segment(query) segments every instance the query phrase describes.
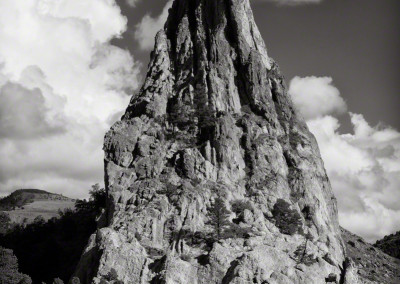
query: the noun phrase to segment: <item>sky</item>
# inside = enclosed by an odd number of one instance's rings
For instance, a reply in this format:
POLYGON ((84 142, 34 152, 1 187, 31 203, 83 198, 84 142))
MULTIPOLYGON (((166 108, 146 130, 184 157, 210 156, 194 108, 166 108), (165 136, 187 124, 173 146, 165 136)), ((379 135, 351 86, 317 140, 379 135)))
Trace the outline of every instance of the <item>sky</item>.
MULTIPOLYGON (((140 86, 145 74, 156 32, 163 26, 171 2, 164 0, 0 0, 0 195, 5 195, 19 188, 39 188, 77 198, 86 197, 91 185, 103 181, 103 158, 102 145, 104 134, 119 117, 128 104, 130 97, 140 86)), ((289 92, 298 111, 305 118, 310 129, 316 136, 339 207, 339 218, 341 225, 371 241, 400 229, 400 121, 399 117, 400 19, 397 14, 400 9, 399 0, 251 0, 255 18, 271 56, 278 62, 286 78, 289 92)))

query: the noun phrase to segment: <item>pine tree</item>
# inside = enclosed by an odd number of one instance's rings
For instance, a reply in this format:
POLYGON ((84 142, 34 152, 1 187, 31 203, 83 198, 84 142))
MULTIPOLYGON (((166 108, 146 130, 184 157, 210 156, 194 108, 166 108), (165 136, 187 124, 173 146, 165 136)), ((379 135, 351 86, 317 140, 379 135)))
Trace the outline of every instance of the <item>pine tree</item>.
POLYGON ((216 112, 209 103, 208 100, 207 96, 203 94, 199 94, 194 98, 195 110, 196 108, 194 115, 197 117, 200 130, 202 129, 206 129, 210 127, 214 126, 216 119, 216 112))
POLYGON ((229 219, 230 215, 230 211, 227 209, 225 204, 223 200, 219 197, 218 196, 212 204, 208 212, 209 216, 209 220, 208 224, 212 226, 214 230, 213 232, 214 236, 217 241, 223 238, 224 236, 225 230, 229 227, 230 223, 229 219))
POLYGON ((173 134, 175 134, 175 127, 176 127, 180 130, 184 131, 188 131, 192 130, 193 124, 193 114, 194 112, 193 107, 191 103, 187 101, 182 101, 184 102, 177 102, 172 105, 169 112, 168 117, 169 122, 172 123, 173 127, 173 134))

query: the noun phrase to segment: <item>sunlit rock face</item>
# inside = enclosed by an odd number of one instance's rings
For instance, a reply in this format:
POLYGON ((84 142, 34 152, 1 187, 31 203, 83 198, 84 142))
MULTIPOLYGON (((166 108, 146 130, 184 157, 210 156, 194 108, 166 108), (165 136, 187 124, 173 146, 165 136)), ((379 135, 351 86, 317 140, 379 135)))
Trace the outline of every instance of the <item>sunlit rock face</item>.
POLYGON ((346 274, 347 269, 337 216, 336 202, 315 140, 303 120, 295 112, 277 64, 268 56, 266 47, 255 23, 248 0, 175 0, 164 29, 157 34, 155 46, 144 85, 132 99, 123 118, 112 127, 105 137, 105 173, 108 196, 105 225, 90 240, 76 273, 83 283, 238 283, 343 283, 352 276, 346 274))

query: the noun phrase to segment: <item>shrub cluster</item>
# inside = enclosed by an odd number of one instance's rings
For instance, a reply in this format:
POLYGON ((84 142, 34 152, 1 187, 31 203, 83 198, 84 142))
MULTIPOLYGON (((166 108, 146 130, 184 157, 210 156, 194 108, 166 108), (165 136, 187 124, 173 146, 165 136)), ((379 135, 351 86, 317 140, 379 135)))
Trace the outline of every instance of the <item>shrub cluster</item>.
POLYGON ((18 266, 18 262, 17 257, 13 253, 12 249, 6 249, 0 246, 0 284, 31 284, 32 282, 31 278, 28 276, 19 272, 18 266))
POLYGON ((303 224, 302 218, 298 211, 290 208, 290 203, 289 203, 282 199, 278 199, 272 211, 273 217, 275 221, 275 224, 279 229, 281 233, 289 235, 293 235, 297 233, 303 234, 304 233, 302 228, 303 224))

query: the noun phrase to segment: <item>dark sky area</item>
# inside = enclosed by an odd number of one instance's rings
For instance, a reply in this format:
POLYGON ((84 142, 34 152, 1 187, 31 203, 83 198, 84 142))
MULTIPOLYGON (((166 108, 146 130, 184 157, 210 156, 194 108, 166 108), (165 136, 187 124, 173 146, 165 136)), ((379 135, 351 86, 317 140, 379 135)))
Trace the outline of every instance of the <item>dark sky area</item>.
MULTIPOLYGON (((400 19, 399 15, 400 7, 400 0, 326 0, 316 5, 288 6, 278 6, 274 3, 259 1, 252 4, 255 18, 269 51, 269 55, 277 61, 288 81, 295 76, 329 76, 333 78, 334 85, 341 91, 341 95, 346 101, 350 111, 363 114, 372 125, 380 123, 400 129, 400 116, 399 112, 400 100, 399 92, 400 86, 399 76, 400 72, 400 19)), ((149 51, 140 51, 132 35, 135 26, 142 18, 144 14, 149 13, 153 16, 159 15, 167 0, 146 0, 141 2, 134 8, 127 6, 124 1, 118 1, 124 14, 128 17, 128 30, 122 40, 118 40, 115 44, 129 49, 136 59, 143 63, 146 68, 149 58, 149 51)), ((349 117, 342 117, 342 131, 350 131, 349 117)))

